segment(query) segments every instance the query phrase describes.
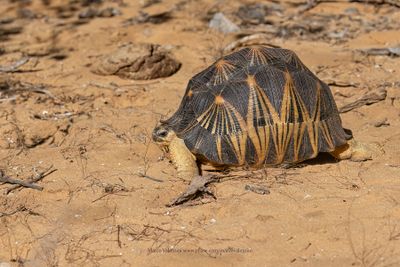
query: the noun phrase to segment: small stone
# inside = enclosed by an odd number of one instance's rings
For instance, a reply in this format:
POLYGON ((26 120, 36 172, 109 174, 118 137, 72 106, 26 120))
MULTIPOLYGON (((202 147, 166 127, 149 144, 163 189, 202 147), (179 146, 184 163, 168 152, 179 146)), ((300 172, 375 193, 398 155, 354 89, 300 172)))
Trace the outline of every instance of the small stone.
POLYGON ((270 193, 269 189, 263 186, 255 185, 249 185, 249 184, 245 186, 245 190, 251 191, 257 194, 265 195, 266 194, 270 194, 270 193))
POLYGON ((98 17, 112 17, 121 15, 123 13, 120 10, 112 7, 111 7, 103 9, 99 12, 98 17))
POLYGON ((400 47, 389 47, 388 50, 389 51, 391 55, 398 56, 400 56, 400 47))
POLYGON ((348 8, 344 10, 344 13, 349 14, 356 15, 360 13, 358 9, 354 7, 350 7, 352 8, 348 8))
POLYGON ((341 31, 337 32, 332 32, 328 33, 328 35, 330 38, 337 39, 341 39, 345 37, 347 32, 348 31, 341 31))
POLYGON ((219 12, 219 13, 214 14, 213 18, 210 20, 209 25, 210 28, 214 29, 226 34, 226 33, 230 33, 239 31, 240 29, 239 27, 230 20, 223 14, 219 12))
POLYGON ((237 13, 238 17, 244 22, 242 23, 251 24, 261 24, 265 22, 266 10, 266 6, 262 5, 264 4, 257 3, 257 4, 248 5, 244 5, 240 7, 237 13))
POLYGON ((97 10, 93 8, 89 8, 85 10, 78 14, 78 17, 81 19, 87 19, 96 17, 98 14, 98 10, 97 10))
POLYGON ((99 75, 116 75, 122 78, 137 80, 147 80, 171 76, 179 70, 181 63, 175 59, 167 49, 158 45, 152 44, 127 44, 120 47, 110 54, 102 56, 92 66, 92 72, 99 75))
POLYGON ((141 8, 145 8, 158 3, 161 3, 161 0, 141 0, 139 1, 141 6, 143 7, 141 8))
POLYGON ((385 118, 375 121, 373 125, 376 127, 389 126, 390 126, 390 124, 387 120, 387 118, 385 118))

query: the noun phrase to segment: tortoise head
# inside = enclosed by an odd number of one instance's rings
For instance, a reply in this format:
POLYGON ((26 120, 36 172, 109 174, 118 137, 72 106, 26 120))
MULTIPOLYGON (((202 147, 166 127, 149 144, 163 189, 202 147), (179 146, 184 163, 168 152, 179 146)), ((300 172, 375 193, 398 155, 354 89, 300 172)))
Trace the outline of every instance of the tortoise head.
POLYGON ((155 128, 153 131, 152 136, 154 142, 161 147, 167 148, 170 144, 172 140, 176 137, 176 135, 173 129, 172 129, 167 125, 162 123, 156 127, 155 128))

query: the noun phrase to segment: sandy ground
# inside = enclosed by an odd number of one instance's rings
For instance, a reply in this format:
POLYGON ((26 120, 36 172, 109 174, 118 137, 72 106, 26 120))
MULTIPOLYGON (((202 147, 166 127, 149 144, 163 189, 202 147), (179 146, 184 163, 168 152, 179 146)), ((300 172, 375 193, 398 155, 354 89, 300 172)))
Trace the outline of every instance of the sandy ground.
POLYGON ((400 262, 400 60, 396 55, 367 55, 359 49, 396 47, 400 42, 400 9, 393 5, 338 2, 320 4, 303 12, 305 3, 292 1, 278 2, 263 2, 266 12, 264 21, 246 22, 238 15, 239 8, 250 1, 172 0, 154 1, 77 1, 1 1, 0 7, 0 66, 9 66, 26 55, 30 60, 15 70, 0 73, 1 81, 8 81, 9 88, 0 87, 0 169, 9 177, 25 180, 52 166, 56 170, 38 182, 44 191, 25 188, 6 192, 12 185, 0 184, 0 263, 13 266, 180 266, 398 266, 400 262), (307 66, 323 80, 330 84, 339 108, 383 91, 385 96, 372 104, 360 106, 342 114, 344 126, 351 129, 358 140, 375 147, 380 152, 371 160, 362 162, 342 161, 338 162, 326 155, 291 168, 270 168, 212 185, 217 199, 203 204, 166 208, 166 204, 186 188, 187 182, 178 179, 174 168, 150 138, 152 130, 159 120, 172 114, 179 104, 188 80, 220 56, 224 47, 239 38, 237 33, 225 34, 209 29, 208 22, 216 12, 221 12, 239 26, 243 35, 261 31, 268 36, 267 43, 294 50, 307 66), (126 43, 148 43, 164 45, 182 65, 177 73, 169 77, 140 81, 93 74, 91 69, 99 56, 106 55, 126 43), (89 8, 97 10, 112 8, 116 16, 79 19, 79 14, 89 8), (271 193, 263 196, 244 189, 246 184, 267 186, 271 193), (161 19, 150 21, 128 20, 139 15, 139 10, 152 15, 161 13, 161 19))

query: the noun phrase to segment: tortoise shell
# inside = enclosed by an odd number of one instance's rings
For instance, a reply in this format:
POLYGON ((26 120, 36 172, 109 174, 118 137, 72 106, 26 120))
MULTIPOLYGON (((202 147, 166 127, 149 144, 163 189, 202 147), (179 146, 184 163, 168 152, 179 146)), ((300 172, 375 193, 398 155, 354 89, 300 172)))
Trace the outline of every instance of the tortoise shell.
POLYGON ((329 87, 315 76, 300 60, 295 53, 290 50, 258 46, 243 49, 223 57, 210 66, 193 77, 189 82, 180 106, 174 115, 162 123, 174 130, 178 137, 182 138, 188 148, 198 159, 215 165, 256 166, 298 162, 315 157, 320 152, 332 152, 336 147, 346 144, 347 136, 342 126, 338 110, 329 87))

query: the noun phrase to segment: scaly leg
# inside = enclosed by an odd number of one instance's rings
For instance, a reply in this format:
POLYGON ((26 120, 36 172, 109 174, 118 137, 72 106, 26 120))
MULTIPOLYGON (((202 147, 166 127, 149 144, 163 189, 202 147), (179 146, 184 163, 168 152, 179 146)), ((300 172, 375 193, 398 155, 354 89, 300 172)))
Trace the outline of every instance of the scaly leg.
POLYGON ((178 177, 182 179, 187 181, 191 179, 191 181, 188 187, 184 193, 183 193, 169 204, 166 206, 172 206, 179 205, 183 203, 191 200, 202 194, 208 194, 213 196, 212 192, 206 187, 210 183, 217 180, 212 176, 203 176, 199 175, 199 169, 197 165, 195 156, 192 154, 186 146, 183 140, 177 137, 175 137, 171 142, 170 147, 169 145, 170 156, 175 165, 177 169, 177 173, 178 177))

